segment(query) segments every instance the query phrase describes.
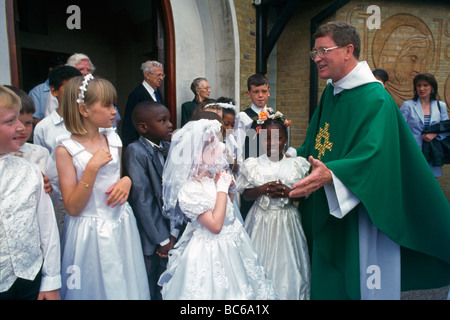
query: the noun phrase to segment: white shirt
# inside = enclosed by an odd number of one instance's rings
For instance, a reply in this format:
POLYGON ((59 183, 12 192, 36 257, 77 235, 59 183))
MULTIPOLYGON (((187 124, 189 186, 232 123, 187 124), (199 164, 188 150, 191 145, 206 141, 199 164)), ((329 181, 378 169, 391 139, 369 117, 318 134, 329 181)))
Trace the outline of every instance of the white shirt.
POLYGON ((37 274, 42 270, 42 278, 40 291, 49 291, 61 288, 60 263, 60 242, 58 229, 51 199, 44 191, 42 175, 38 167, 24 159, 10 155, 0 155, 0 210, 0 292, 6 292, 18 278, 29 280, 34 280, 37 274))
POLYGON ((261 108, 257 106, 253 103, 252 102, 251 109, 254 111, 258 114, 264 109, 264 108, 265 107, 261 108))
POLYGON ((48 149, 53 159, 54 157, 53 152, 57 145, 57 137, 64 135, 72 135, 67 130, 64 124, 63 118, 55 110, 49 115, 51 116, 46 117, 37 124, 34 130, 34 135, 33 142, 38 145, 40 145, 48 149))
POLYGON ((13 155, 19 156, 37 165, 43 174, 47 175, 48 168, 55 165, 54 160, 53 162, 49 152, 46 148, 36 144, 26 143, 20 147, 18 152, 14 153, 13 155))
POLYGON ((155 96, 155 90, 144 80, 142 84, 148 92, 153 99, 154 101, 158 101, 157 100, 155 96))
MULTIPOLYGON (((165 162, 164 157, 159 151, 157 154, 157 155, 163 167, 164 167, 165 162)), ((179 234, 179 230, 177 229, 172 229, 170 232, 173 237, 178 238, 179 234)), ((169 243, 170 241, 170 239, 166 239, 160 243, 160 246, 163 246, 169 243)), ((157 146, 157 145, 151 141, 147 139, 145 140, 148 141, 152 147, 157 146)), ((157 147, 162 147, 161 142, 160 145, 157 147)))
POLYGON ((46 103, 45 110, 45 117, 49 116, 52 112, 58 108, 59 104, 57 98, 50 93, 52 92, 49 92, 46 103))
POLYGON ((62 199, 60 190, 59 185, 59 180, 57 174, 54 151, 58 143, 58 137, 71 134, 66 128, 63 119, 57 112, 55 109, 51 114, 40 121, 36 126, 34 130, 34 136, 33 140, 34 144, 42 146, 46 148, 49 152, 53 161, 53 165, 48 168, 47 176, 48 176, 53 189, 52 196, 53 199, 60 200, 62 199))
MULTIPOLYGON (((162 166, 164 167, 165 161, 164 156, 159 152, 157 153, 156 153, 159 159, 162 166)), ((153 147, 158 147, 162 148, 163 146, 162 147, 161 142, 159 146, 154 143, 148 139, 146 139, 150 144, 153 147)))

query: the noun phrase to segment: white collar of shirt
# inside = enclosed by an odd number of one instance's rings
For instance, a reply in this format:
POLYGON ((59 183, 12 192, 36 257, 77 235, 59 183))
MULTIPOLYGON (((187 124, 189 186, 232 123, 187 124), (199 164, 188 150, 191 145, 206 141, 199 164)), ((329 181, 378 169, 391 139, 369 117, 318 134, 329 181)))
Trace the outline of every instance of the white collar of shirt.
POLYGON ((159 146, 154 143, 148 139, 146 138, 145 137, 146 141, 148 141, 152 147, 157 146, 162 148, 163 147, 161 142, 159 146))
POLYGON ((55 109, 55 111, 54 109, 50 115, 52 121, 54 125, 57 125, 61 123, 62 121, 63 123, 63 118, 57 113, 57 109, 55 109))
MULTIPOLYGON (((155 147, 156 146, 161 148, 163 147, 161 141, 159 146, 154 143, 148 139, 145 138, 147 142, 148 141, 150 143, 151 147, 155 147)), ((157 155, 162 165, 164 165, 165 161, 164 162, 164 157, 160 152, 158 153, 157 154, 157 155)))
POLYGON ((265 108, 261 108, 252 103, 251 108, 251 109, 257 113, 258 114, 265 108))
POLYGON ((335 95, 343 91, 355 88, 369 83, 375 82, 379 82, 374 76, 371 70, 366 61, 362 61, 357 64, 355 68, 343 78, 338 81, 333 83, 331 79, 328 80, 327 83, 331 83, 334 87, 334 93, 335 95))
POLYGON ((154 100, 155 102, 156 100, 156 98, 154 92, 156 91, 144 80, 142 84, 144 87, 148 92, 154 100))

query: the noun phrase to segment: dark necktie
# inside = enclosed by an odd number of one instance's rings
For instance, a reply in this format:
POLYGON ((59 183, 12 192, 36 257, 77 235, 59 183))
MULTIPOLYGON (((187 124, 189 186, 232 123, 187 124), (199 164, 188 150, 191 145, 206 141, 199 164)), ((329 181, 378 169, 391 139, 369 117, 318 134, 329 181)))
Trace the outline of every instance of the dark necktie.
POLYGON ((154 145, 153 148, 156 154, 161 153, 163 156, 165 160, 167 158, 168 150, 169 152, 169 147, 162 147, 154 145))
POLYGON ((156 100, 156 102, 160 102, 160 99, 159 94, 157 90, 155 90, 154 93, 156 100))

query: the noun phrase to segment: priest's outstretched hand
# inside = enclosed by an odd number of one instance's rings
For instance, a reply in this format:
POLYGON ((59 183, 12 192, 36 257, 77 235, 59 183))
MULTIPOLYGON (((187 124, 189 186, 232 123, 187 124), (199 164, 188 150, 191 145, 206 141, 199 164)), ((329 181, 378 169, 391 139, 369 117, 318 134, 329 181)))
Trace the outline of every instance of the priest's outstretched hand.
POLYGON ((331 172, 325 164, 319 160, 314 158, 311 156, 307 159, 311 164, 313 169, 309 175, 303 179, 299 181, 293 185, 293 190, 289 194, 290 198, 300 198, 305 197, 309 195, 322 187, 327 184, 332 183, 332 176, 331 172))

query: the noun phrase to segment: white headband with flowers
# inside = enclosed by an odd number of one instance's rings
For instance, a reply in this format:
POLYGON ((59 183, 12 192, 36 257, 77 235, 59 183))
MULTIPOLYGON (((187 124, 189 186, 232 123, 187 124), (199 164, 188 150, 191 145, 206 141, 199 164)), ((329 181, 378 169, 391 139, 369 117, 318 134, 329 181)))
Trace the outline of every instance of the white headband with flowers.
POLYGON ((259 125, 255 128, 256 132, 254 138, 259 134, 261 129, 262 129, 261 125, 266 121, 269 119, 281 121, 285 127, 287 127, 291 126, 291 120, 285 119, 283 113, 282 113, 278 111, 274 114, 273 109, 267 107, 263 107, 265 108, 259 113, 257 117, 253 118, 253 120, 256 120, 259 125))
POLYGON ((215 108, 219 107, 223 109, 232 109, 236 111, 236 107, 231 103, 213 102, 214 103, 210 103, 204 106, 203 109, 206 109, 211 107, 215 108))
POLYGON ((93 75, 91 74, 87 74, 84 78, 83 83, 82 81, 82 86, 79 87, 80 91, 77 101, 78 104, 84 103, 85 94, 84 96, 84 94, 87 90, 87 86, 90 80, 94 79, 93 75))
POLYGON ((287 120, 282 113, 278 111, 274 114, 273 109, 267 107, 263 107, 265 108, 258 114, 257 120, 256 118, 257 124, 263 124, 267 119, 280 120, 287 127, 291 126, 291 120, 287 120))

